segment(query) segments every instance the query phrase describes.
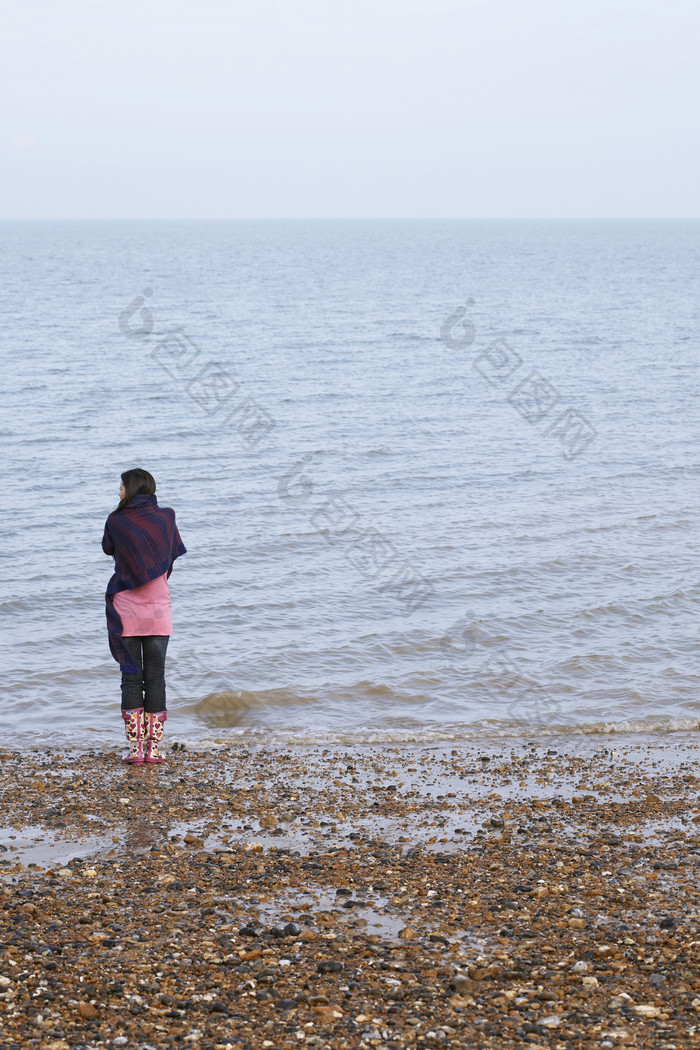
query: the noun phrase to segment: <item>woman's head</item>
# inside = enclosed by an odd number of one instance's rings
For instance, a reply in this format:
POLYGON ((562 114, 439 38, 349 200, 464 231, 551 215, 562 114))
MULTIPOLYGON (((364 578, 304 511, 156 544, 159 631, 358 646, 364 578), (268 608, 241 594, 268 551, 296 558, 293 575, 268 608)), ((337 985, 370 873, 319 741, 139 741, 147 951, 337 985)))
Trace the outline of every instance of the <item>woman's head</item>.
POLYGON ((115 511, 121 511, 138 494, 153 495, 156 491, 156 482, 152 475, 147 471, 140 468, 134 468, 121 473, 120 502, 115 511))

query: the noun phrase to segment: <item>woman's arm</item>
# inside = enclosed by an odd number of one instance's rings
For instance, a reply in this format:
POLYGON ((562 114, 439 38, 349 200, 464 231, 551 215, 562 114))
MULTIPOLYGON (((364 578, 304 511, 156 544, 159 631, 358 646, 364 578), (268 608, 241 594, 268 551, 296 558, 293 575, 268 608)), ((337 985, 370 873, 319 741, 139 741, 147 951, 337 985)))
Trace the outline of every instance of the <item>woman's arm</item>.
POLYGON ((105 527, 102 542, 102 548, 105 554, 112 556, 114 555, 114 546, 109 533, 107 524, 105 527))

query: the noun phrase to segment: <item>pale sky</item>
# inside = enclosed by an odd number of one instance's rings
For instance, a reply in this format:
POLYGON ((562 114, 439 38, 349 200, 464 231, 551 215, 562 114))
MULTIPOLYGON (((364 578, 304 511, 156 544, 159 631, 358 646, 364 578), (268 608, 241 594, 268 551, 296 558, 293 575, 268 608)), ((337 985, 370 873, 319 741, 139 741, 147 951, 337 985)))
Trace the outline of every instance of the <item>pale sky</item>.
POLYGON ((0 0, 0 218, 513 217, 699 217, 700 3, 692 0, 0 0))

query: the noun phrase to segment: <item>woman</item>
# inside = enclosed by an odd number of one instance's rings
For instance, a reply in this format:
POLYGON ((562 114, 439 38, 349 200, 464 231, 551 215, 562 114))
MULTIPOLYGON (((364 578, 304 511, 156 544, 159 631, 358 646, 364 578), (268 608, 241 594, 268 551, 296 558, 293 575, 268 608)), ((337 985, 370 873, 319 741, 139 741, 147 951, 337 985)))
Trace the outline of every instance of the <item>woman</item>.
POLYGON ((159 507, 155 496, 156 484, 151 474, 143 469, 130 469, 121 474, 120 503, 107 519, 102 542, 103 552, 114 557, 115 571, 106 590, 106 610, 110 649, 122 672, 121 705, 129 750, 122 760, 131 764, 160 764, 166 760, 158 751, 167 718, 164 667, 167 647, 172 626, 168 581, 175 558, 187 552, 178 533, 173 509, 159 507))

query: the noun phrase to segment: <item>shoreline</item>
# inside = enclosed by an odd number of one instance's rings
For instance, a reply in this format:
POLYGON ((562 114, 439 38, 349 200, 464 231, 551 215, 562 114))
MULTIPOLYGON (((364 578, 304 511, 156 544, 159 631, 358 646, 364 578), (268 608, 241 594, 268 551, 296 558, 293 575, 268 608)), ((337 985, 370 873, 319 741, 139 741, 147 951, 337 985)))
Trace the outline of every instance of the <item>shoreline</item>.
POLYGON ((665 738, 654 745, 597 737, 582 755, 567 756, 552 738, 538 744, 530 734, 518 746, 486 740, 482 746, 432 745, 293 747, 234 746, 210 751, 169 751, 166 767, 124 767, 112 751, 0 753, 4 782, 3 828, 0 837, 0 944, 0 1036, 7 1047, 192 1046, 207 1050, 235 1047, 550 1047, 606 1046, 681 1047, 700 1037, 700 741, 665 738))
MULTIPOLYGON (((176 709, 170 709, 166 736, 168 752, 176 741, 192 752, 251 750, 267 747, 277 751, 294 750, 342 749, 355 751, 441 747, 469 748, 484 747, 493 750, 516 750, 533 743, 547 746, 572 755, 588 755, 605 747, 631 746, 651 749, 677 744, 682 747, 700 740, 700 718, 653 718, 546 725, 533 721, 505 723, 491 720, 469 723, 403 723, 399 726, 379 723, 343 729, 339 726, 299 727, 258 724, 233 726, 203 719, 194 722, 187 719, 176 709)), ((0 721, 0 729, 12 743, 11 752, 37 757, 49 753, 68 755, 104 755, 123 747, 122 727, 115 707, 111 712, 109 720, 99 728, 88 727, 77 741, 73 725, 54 725, 43 737, 41 725, 34 731, 19 732, 14 724, 0 721)))

